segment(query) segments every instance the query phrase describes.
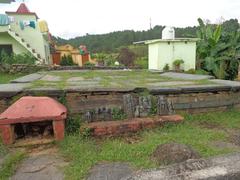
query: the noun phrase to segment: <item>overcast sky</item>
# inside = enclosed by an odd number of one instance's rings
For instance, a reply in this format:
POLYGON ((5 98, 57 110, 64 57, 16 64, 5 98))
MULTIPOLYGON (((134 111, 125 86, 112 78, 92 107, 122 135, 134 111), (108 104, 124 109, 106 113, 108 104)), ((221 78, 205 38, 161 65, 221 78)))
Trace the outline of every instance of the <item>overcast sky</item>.
MULTIPOLYGON (((221 16, 226 20, 233 18, 240 19, 240 0, 160 0, 25 0, 25 2, 31 11, 36 13, 42 19, 47 20, 50 30, 53 35, 59 36, 65 38, 69 38, 81 35, 85 35, 86 33, 93 34, 99 34, 122 30, 145 30, 149 29, 150 23, 150 17, 152 20, 152 26, 158 25, 162 25, 182 27, 197 25, 197 18, 200 17, 204 19, 208 19, 215 23, 221 16)), ((19 2, 4 5, 0 3, 0 13, 4 13, 6 11, 16 11, 20 1, 16 0, 19 2)))

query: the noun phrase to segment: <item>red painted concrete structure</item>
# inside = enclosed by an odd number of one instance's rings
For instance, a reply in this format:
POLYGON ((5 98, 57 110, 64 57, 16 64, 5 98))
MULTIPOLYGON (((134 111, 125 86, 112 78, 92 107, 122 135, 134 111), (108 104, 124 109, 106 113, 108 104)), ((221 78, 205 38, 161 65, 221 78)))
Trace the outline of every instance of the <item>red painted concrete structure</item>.
POLYGON ((156 127, 163 126, 167 123, 179 123, 183 122, 184 118, 182 116, 178 115, 171 115, 167 116, 161 116, 153 117, 141 118, 137 118, 129 120, 121 121, 110 121, 96 122, 90 123, 83 127, 82 127, 81 131, 83 132, 87 129, 90 133, 90 135, 98 137, 107 136, 116 136, 129 133, 134 133, 144 129, 148 129, 156 127))
POLYGON ((5 144, 10 144, 14 143, 14 124, 21 123, 39 122, 48 120, 52 121, 54 133, 55 140, 61 140, 64 138, 65 120, 67 116, 67 108, 55 100, 51 98, 47 97, 33 97, 29 96, 21 98, 12 105, 4 112, 0 116, 0 128, 2 139, 5 144))

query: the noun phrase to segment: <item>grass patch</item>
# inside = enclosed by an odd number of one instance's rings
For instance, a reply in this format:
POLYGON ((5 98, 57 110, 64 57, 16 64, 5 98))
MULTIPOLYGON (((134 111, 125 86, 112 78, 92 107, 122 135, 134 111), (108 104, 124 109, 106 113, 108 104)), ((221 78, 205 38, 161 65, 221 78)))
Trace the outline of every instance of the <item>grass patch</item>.
POLYGON ((1 141, 0 139, 0 157, 2 157, 6 155, 8 151, 7 149, 1 141))
POLYGON ((4 161, 2 167, 1 165, 0 174, 0 179, 3 180, 7 180, 14 174, 16 169, 18 165, 25 157, 25 153, 23 152, 15 152, 17 153, 7 155, 5 160, 4 161))
POLYGON ((22 73, 15 74, 1 73, 0 74, 0 84, 3 84, 8 83, 12 80, 16 79, 22 76, 27 75, 22 73))
POLYGON ((196 122, 201 121, 209 121, 223 125, 229 128, 239 128, 240 126, 239 112, 235 110, 232 110, 228 112, 210 113, 199 115, 185 115, 185 122, 178 125, 168 125, 163 128, 156 129, 139 133, 141 141, 134 144, 130 144, 125 141, 124 138, 106 139, 101 141, 92 139, 84 139, 77 135, 67 136, 63 142, 59 145, 62 153, 71 163, 66 169, 66 179, 83 179, 87 174, 90 168, 99 162, 109 161, 110 162, 114 162, 118 161, 127 162, 140 169, 156 167, 157 165, 149 159, 150 156, 157 146, 164 143, 174 142, 181 143, 192 146, 196 150, 204 157, 206 157, 228 153, 236 151, 228 148, 222 148, 220 149, 211 145, 212 142, 217 141, 227 141, 227 135, 225 131, 200 127, 196 122))

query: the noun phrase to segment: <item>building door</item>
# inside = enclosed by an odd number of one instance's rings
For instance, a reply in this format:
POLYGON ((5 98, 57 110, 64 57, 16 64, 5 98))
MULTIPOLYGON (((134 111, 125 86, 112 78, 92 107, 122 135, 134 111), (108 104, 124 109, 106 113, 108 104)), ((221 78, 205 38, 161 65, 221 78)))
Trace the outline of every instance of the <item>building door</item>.
POLYGON ((13 51, 12 45, 0 45, 0 53, 4 52, 3 51, 9 55, 10 55, 14 52, 13 51))
POLYGON ((53 64, 58 65, 60 65, 61 58, 61 54, 59 53, 53 53, 52 56, 53 64))

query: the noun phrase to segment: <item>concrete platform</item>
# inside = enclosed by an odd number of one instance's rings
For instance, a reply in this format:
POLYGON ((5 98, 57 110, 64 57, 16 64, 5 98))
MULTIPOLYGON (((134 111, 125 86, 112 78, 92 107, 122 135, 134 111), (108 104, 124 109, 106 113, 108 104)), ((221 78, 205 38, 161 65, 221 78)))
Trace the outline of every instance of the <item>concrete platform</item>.
MULTIPOLYGON (((145 102, 142 102, 143 104, 139 104, 139 97, 141 100, 141 96, 150 96, 157 98, 160 96, 165 96, 168 100, 172 101, 176 110, 190 112, 192 113, 214 111, 227 109, 233 107, 240 108, 240 82, 234 81, 228 81, 215 79, 211 79, 212 77, 201 75, 197 75, 174 73, 163 74, 137 70, 135 71, 114 70, 98 71, 93 71, 86 70, 82 71, 61 71, 47 72, 42 79, 27 83, 18 83, 4 84, 0 85, 0 112, 2 112, 17 99, 23 96, 43 96, 48 96, 65 102, 69 109, 69 112, 75 114, 82 114, 91 112, 109 112, 115 108, 123 108, 124 104, 123 96, 128 94, 132 97, 128 100, 134 105, 133 109, 140 108, 145 102), (169 74, 178 78, 169 77, 169 74), (185 78, 181 80, 179 77, 185 78)), ((105 117, 104 113, 101 115, 101 117, 105 117)))
POLYGON ((210 79, 214 79, 214 77, 209 75, 204 75, 190 74, 180 73, 172 72, 168 72, 166 73, 162 73, 161 76, 173 78, 188 80, 197 80, 210 79))

